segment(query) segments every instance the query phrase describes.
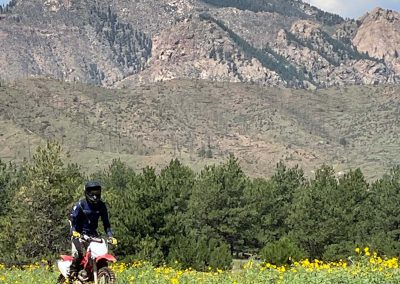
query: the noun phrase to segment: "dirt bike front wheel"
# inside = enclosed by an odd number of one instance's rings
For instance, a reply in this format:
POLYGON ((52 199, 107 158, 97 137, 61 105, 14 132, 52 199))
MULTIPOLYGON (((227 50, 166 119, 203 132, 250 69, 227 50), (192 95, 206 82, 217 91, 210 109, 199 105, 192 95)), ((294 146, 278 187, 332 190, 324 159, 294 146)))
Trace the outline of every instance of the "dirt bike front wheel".
POLYGON ((83 283, 78 280, 71 280, 73 281, 69 280, 69 281, 61 274, 60 274, 57 280, 57 284, 67 284, 65 283, 74 284, 80 284, 83 283))
POLYGON ((104 267, 98 270, 98 283, 101 284, 112 284, 116 283, 116 278, 114 272, 108 267, 104 267))
POLYGON ((67 279, 61 274, 60 274, 57 280, 57 284, 62 284, 67 283, 67 279))

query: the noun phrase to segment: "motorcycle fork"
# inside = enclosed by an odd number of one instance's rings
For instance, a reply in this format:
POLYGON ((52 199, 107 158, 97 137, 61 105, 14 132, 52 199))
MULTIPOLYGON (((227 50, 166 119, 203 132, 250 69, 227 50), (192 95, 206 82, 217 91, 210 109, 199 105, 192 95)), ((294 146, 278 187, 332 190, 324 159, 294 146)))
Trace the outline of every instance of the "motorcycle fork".
POLYGON ((97 284, 98 284, 98 280, 97 269, 97 265, 96 260, 93 259, 92 262, 93 260, 93 267, 94 283, 97 284))

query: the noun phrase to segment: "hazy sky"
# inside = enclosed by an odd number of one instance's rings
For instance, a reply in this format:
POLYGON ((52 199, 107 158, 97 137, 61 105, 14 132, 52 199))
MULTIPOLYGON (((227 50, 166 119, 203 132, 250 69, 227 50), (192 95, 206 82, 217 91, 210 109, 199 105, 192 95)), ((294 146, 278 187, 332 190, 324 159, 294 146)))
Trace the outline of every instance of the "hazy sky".
POLYGON ((333 12, 340 15, 344 17, 357 18, 376 7, 378 7, 400 11, 400 0, 304 0, 307 2, 326 11, 333 12))
MULTIPOLYGON (((400 0, 303 0, 326 11, 333 12, 338 14, 344 17, 357 18, 376 7, 380 7, 400 11, 400 0)), ((8 0, 0 0, 0 4, 4 4, 10 1, 8 0)))

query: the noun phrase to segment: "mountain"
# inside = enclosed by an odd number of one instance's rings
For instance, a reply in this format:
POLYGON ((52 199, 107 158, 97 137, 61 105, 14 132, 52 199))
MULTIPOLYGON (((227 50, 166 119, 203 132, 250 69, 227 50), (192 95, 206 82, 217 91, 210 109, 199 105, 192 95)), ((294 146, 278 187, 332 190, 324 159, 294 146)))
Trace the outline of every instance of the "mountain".
POLYGON ((0 11, 0 159, 20 163, 31 158, 35 147, 46 140, 59 140, 70 153, 70 161, 78 163, 90 172, 100 170, 114 158, 119 158, 138 170, 146 166, 163 167, 173 158, 178 158, 198 171, 205 165, 225 160, 229 153, 234 153, 250 176, 267 176, 271 173, 280 159, 290 166, 300 164, 308 176, 322 164, 333 165, 339 174, 360 166, 369 180, 377 178, 399 162, 399 116, 399 39, 400 15, 396 12, 377 8, 356 21, 324 12, 301 1, 289 0, 134 0, 13 0, 10 5, 0 11))
POLYGON ((299 0, 135 0, 12 0, 12 5, 0 11, 0 77, 7 80, 35 76, 45 76, 69 82, 81 82, 110 87, 130 87, 153 82, 175 79, 202 79, 214 81, 245 82, 268 86, 280 86, 310 89, 340 85, 379 84, 394 84, 400 82, 397 51, 388 47, 397 45, 398 28, 400 24, 398 12, 377 9, 358 20, 345 20, 339 16, 322 11, 299 0), (367 34, 371 27, 377 27, 372 29, 375 33, 367 34), (383 31, 388 36, 379 38, 383 31))

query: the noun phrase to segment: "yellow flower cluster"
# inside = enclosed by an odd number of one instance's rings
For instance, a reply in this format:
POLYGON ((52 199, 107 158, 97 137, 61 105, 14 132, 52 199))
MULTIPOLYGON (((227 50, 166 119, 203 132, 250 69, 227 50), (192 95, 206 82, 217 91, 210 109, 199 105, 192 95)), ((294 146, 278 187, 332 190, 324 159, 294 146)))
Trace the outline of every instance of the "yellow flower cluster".
MULTIPOLYGON (((341 260, 338 262, 326 262, 319 260, 315 260, 311 261, 308 259, 295 262, 290 266, 277 266, 270 263, 266 263, 261 269, 262 270, 267 269, 271 269, 276 271, 280 273, 291 272, 295 273, 303 269, 310 272, 313 271, 318 271, 325 270, 329 272, 336 268, 346 269, 348 265, 345 261, 341 260)), ((249 268, 249 266, 245 266, 245 270, 249 268)))
MULTIPOLYGON (((280 273, 289 272, 297 272, 304 269, 309 272, 318 271, 322 271, 333 272, 334 269, 343 269, 349 272, 354 275, 365 272, 370 271, 374 272, 374 271, 397 270, 399 267, 399 259, 395 257, 391 258, 386 258, 379 256, 377 252, 371 252, 370 248, 366 247, 364 249, 356 248, 355 251, 359 256, 361 258, 355 263, 349 265, 347 261, 341 260, 337 262, 326 262, 319 260, 315 260, 311 261, 307 259, 301 261, 295 262, 291 266, 287 267, 283 266, 278 266, 268 263, 265 264, 265 268, 274 270, 280 273)), ((253 264, 249 264, 246 268, 251 268, 253 264)))
MULTIPOLYGON (((306 259, 295 262, 291 265, 278 266, 270 263, 265 263, 255 260, 250 260, 240 269, 229 271, 215 270, 211 268, 206 272, 199 272, 190 268, 182 270, 172 268, 168 266, 154 267, 149 263, 141 261, 136 261, 129 263, 117 263, 110 266, 116 274, 118 281, 122 283, 136 284, 153 283, 168 284, 191 283, 219 283, 223 284, 254 283, 278 283, 282 284, 317 283, 321 282, 330 283, 337 283, 338 279, 344 279, 341 283, 354 283, 352 279, 363 279, 363 283, 368 283, 372 280, 376 283, 400 283, 399 259, 395 258, 385 258, 367 247, 355 249, 356 255, 336 262, 325 262, 321 260, 312 260, 306 259)), ((54 283, 58 275, 57 269, 49 266, 46 260, 40 262, 23 266, 6 268, 4 264, 0 264, 0 284, 41 283, 54 283)), ((179 263, 174 264, 179 267, 179 263)))

